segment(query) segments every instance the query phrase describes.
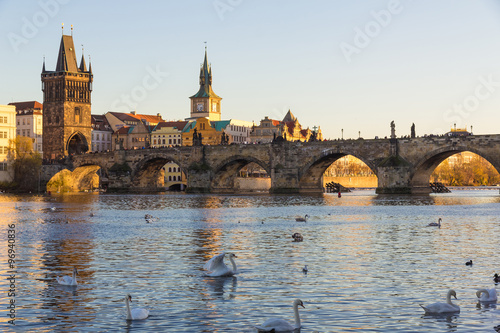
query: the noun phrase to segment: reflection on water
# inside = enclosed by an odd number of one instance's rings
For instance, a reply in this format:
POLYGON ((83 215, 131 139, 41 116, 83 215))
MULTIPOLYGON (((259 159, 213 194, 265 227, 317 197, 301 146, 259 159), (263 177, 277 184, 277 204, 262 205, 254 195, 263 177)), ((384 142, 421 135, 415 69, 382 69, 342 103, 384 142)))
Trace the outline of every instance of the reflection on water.
MULTIPOLYGON (((19 331, 64 332, 99 331, 150 332, 154 331, 189 332, 256 332, 253 327, 272 315, 293 321, 292 300, 300 296, 307 307, 300 312, 305 332, 340 332, 356 330, 364 332, 490 332, 499 320, 495 304, 478 303, 474 292, 479 288, 493 288, 492 276, 498 270, 497 261, 500 206, 500 195, 495 191, 457 191, 447 194, 419 196, 379 196, 370 191, 355 191, 338 198, 333 194, 306 196, 286 195, 227 196, 174 194, 156 195, 69 195, 57 197, 0 195, 1 261, 7 262, 7 224, 16 224, 16 312, 16 327, 19 331), (203 265, 212 257, 223 252, 237 253, 238 275, 231 277, 215 278, 204 276, 203 265), (456 290, 461 311, 459 315, 437 317, 424 315, 420 306, 442 298, 451 287, 456 290), (126 322, 123 298, 128 293, 133 294, 134 306, 150 308, 151 317, 141 322, 126 322), (56 276, 70 275, 77 266, 79 286, 75 287, 60 286, 55 281, 56 276), (427 223, 437 221, 438 216, 443 218, 442 228, 427 227, 427 223), (303 234, 304 242, 292 242, 291 235, 296 232, 303 234), (154 223, 145 223, 144 216, 149 213, 158 218, 154 223), (307 223, 296 223, 295 217, 310 215, 307 223), (463 264, 470 258, 475 262, 471 268, 463 264), (307 264, 308 274, 301 272, 307 264)), ((2 290, 8 290, 8 266, 0 268, 2 290)), ((2 306, 2 331, 13 329, 7 322, 6 309, 2 306)), ((7 304, 10 300, 5 293, 0 295, 1 304, 7 304)))

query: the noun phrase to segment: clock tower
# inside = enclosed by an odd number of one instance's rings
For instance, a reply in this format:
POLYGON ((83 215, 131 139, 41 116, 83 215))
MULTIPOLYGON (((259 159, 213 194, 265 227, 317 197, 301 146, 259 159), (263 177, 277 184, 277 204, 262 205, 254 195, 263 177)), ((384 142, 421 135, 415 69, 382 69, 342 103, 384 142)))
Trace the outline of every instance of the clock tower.
POLYGON ((212 121, 217 121, 221 120, 221 100, 222 98, 215 94, 212 89, 212 76, 211 67, 208 63, 207 58, 207 51, 205 47, 205 55, 203 64, 201 66, 199 80, 200 87, 198 92, 194 95, 190 97, 191 101, 191 115, 189 119, 193 119, 205 117, 212 121))

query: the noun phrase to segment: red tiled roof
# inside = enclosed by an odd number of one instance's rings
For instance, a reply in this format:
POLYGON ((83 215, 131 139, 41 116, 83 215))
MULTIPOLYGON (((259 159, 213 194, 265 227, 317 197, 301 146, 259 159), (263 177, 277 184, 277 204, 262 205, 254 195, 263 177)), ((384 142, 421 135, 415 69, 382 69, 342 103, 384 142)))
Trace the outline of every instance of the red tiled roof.
POLYGON ((117 118, 122 121, 130 121, 139 122, 144 120, 145 121, 149 123, 153 123, 156 124, 164 120, 159 116, 148 115, 138 114, 127 113, 113 112, 108 112, 117 118))
POLYGON ((13 105, 15 106, 17 111, 19 111, 31 109, 37 109, 42 110, 44 105, 36 101, 28 101, 26 102, 14 102, 7 104, 9 105, 13 105))
POLYGON ((180 131, 182 131, 188 122, 186 121, 175 121, 165 122, 161 121, 163 122, 159 122, 157 126, 156 126, 154 130, 157 130, 166 127, 172 127, 176 128, 180 131))
POLYGON ((126 126, 122 127, 113 133, 116 134, 116 133, 123 134, 128 134, 130 129, 130 127, 129 126, 126 126))

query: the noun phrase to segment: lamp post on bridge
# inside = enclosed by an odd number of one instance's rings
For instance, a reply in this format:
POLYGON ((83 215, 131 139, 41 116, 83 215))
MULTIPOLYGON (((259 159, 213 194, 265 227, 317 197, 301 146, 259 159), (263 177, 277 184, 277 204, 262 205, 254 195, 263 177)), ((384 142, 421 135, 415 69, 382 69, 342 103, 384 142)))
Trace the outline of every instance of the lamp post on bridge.
POLYGON ((343 129, 341 129, 341 138, 343 141, 343 129))
POLYGON ((358 131, 358 139, 360 139, 360 131, 358 131))

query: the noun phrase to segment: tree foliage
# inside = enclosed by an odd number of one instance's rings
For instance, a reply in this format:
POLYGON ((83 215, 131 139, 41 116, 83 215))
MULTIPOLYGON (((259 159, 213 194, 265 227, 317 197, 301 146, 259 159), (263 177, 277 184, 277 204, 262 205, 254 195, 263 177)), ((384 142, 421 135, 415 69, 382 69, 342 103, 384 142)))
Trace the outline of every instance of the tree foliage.
POLYGON ((14 181, 17 185, 17 189, 21 191, 33 191, 37 190, 41 170, 42 158, 39 153, 33 150, 33 143, 32 139, 27 137, 17 136, 16 138, 10 141, 10 149, 8 158, 13 167, 14 173, 14 181))
POLYGON ((500 175, 492 165, 486 160, 478 155, 470 153, 461 153, 453 156, 442 162, 434 171, 431 176, 431 182, 440 182, 448 186, 469 186, 492 185, 497 185, 500 181, 500 175))

